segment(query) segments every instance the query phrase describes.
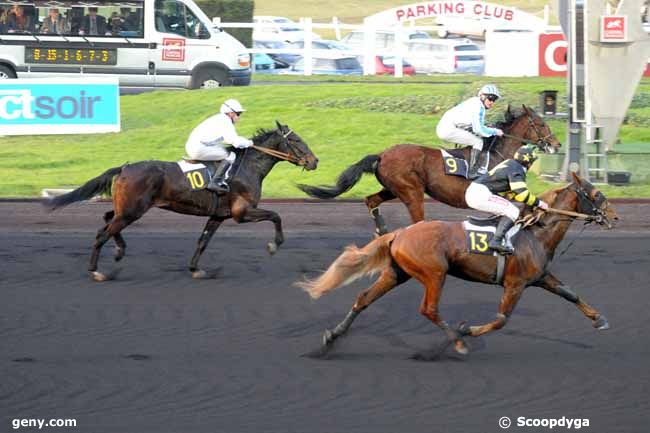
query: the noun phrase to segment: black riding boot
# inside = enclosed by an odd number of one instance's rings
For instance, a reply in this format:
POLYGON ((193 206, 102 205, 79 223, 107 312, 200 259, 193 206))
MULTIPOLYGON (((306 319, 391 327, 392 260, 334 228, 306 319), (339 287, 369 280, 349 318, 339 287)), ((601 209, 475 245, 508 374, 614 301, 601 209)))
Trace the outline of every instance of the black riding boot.
POLYGON ((511 219, 505 216, 502 216, 497 226, 496 231, 493 238, 489 243, 489 247, 494 250, 502 254, 511 254, 515 251, 512 248, 504 243, 504 237, 508 230, 513 227, 514 223, 511 219))
POLYGON ((478 172, 481 150, 472 148, 471 151, 468 172, 468 179, 474 179, 480 176, 478 172))
POLYGON ((219 193, 226 193, 230 191, 229 186, 227 182, 229 175, 231 164, 230 162, 224 159, 216 169, 214 174, 211 179, 207 187, 208 190, 219 193))

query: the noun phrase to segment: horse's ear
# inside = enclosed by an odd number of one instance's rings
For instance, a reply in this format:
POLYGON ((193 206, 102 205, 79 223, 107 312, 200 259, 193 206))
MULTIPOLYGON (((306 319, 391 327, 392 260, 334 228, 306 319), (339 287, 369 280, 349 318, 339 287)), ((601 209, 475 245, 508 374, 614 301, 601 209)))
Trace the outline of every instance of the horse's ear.
POLYGON ((280 121, 276 120, 276 124, 278 129, 279 130, 281 131, 282 129, 282 125, 278 122, 280 121))
POLYGON ((530 115, 531 113, 529 108, 524 104, 522 104, 522 107, 524 111, 527 115, 530 115))
POLYGON ((572 171, 571 174, 574 181, 577 185, 582 186, 582 182, 580 177, 579 177, 577 173, 572 171))
POLYGON ((511 106, 512 105, 508 104, 505 113, 505 120, 508 124, 509 123, 513 120, 514 116, 512 112, 511 106))

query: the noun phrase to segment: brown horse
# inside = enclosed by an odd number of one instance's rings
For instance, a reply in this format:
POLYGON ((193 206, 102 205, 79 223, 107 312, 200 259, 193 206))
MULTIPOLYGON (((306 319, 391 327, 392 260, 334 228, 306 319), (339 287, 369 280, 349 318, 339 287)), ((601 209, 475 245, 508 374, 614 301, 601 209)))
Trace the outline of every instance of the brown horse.
MULTIPOLYGON (((332 331, 327 330, 323 338, 323 355, 336 339, 343 335, 360 312, 395 287, 414 277, 424 286, 425 292, 419 311, 443 330, 457 352, 467 354, 467 348, 461 337, 469 335, 475 337, 502 328, 506 323, 527 286, 538 286, 575 304, 597 329, 607 329, 609 325, 606 318, 580 298, 547 269, 555 250, 575 218, 548 212, 540 216, 538 223, 514 235, 515 254, 506 258, 502 284, 504 290, 495 321, 479 326, 462 325, 455 330, 440 317, 438 306, 445 278, 448 274, 465 280, 494 284, 497 264, 495 256, 468 253, 463 222, 421 222, 379 237, 362 248, 349 246, 321 276, 314 280, 297 283, 315 299, 339 286, 347 284, 366 274, 380 273, 379 278, 371 287, 359 294, 346 318, 332 331)), ((556 209, 579 212, 588 215, 587 219, 612 228, 610 221, 618 218, 603 194, 586 181, 574 175, 574 182, 566 187, 545 192, 541 197, 556 209)))
MULTIPOLYGON (((377 233, 381 235, 388 231, 379 209, 381 203, 398 197, 407 208, 413 223, 424 220, 424 193, 437 200, 458 208, 468 208, 464 198, 465 192, 471 181, 463 177, 445 174, 441 150, 413 144, 398 144, 377 155, 368 155, 342 172, 338 178, 335 186, 318 187, 306 185, 297 186, 312 197, 327 199, 336 197, 351 189, 361 178, 364 173, 374 173, 377 179, 383 186, 382 190, 365 198, 366 205, 375 223, 377 233)), ((484 146, 484 150, 489 148, 489 169, 506 159, 511 158, 517 149, 526 143, 534 143, 543 151, 554 154, 561 145, 542 118, 524 104, 521 111, 514 113, 508 105, 505 115, 505 122, 499 125, 506 135, 495 140, 494 144, 484 146)), ((448 151, 454 156, 469 161, 471 146, 466 148, 448 151)))
POLYGON ((112 237, 117 245, 115 260, 120 261, 125 253, 126 244, 120 232, 141 217, 153 206, 184 214, 210 217, 198 241, 197 248, 191 260, 190 269, 194 278, 205 278, 211 276, 198 268, 198 261, 214 233, 224 220, 232 218, 239 223, 271 221, 275 224, 275 239, 267 245, 272 255, 284 241, 280 216, 276 212, 257 208, 261 195, 262 181, 278 161, 287 160, 308 170, 316 169, 318 160, 303 140, 287 126, 276 122, 277 129, 270 131, 260 130, 253 139, 255 147, 247 149, 234 149, 238 156, 232 170, 234 175, 231 181, 231 191, 223 196, 206 190, 192 191, 190 183, 176 162, 145 161, 112 168, 73 191, 46 201, 45 205, 53 210, 77 201, 86 200, 107 191, 112 189, 113 210, 104 215, 105 226, 98 231, 88 268, 91 275, 96 281, 104 281, 113 277, 97 271, 97 263, 102 246, 112 237))

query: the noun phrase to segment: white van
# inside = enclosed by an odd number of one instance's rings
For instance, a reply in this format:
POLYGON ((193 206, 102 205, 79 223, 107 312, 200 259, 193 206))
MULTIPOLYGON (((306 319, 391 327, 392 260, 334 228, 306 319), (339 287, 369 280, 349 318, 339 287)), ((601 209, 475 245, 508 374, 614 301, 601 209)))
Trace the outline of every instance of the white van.
POLYGON ((6 17, 0 24, 0 78, 26 78, 69 77, 77 75, 101 77, 118 77, 121 86, 202 88, 229 85, 248 85, 251 79, 250 56, 243 45, 230 35, 212 25, 211 21, 192 0, 95 0, 88 2, 81 0, 28 0, 17 3, 0 0, 0 15, 6 17))
POLYGON ((416 73, 422 73, 426 74, 437 73, 471 73, 480 75, 484 74, 485 66, 485 62, 484 53, 478 45, 468 39, 421 39, 419 40, 411 40, 406 43, 407 51, 405 58, 410 64, 414 66, 416 73))

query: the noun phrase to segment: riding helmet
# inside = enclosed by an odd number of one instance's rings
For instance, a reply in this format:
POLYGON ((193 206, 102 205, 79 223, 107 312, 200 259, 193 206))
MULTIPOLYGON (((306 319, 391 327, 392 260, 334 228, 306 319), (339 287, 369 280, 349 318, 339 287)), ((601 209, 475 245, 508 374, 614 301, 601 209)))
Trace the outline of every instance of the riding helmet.
POLYGON ((230 112, 240 113, 246 111, 240 103, 235 99, 228 99, 221 105, 220 109, 220 113, 222 114, 226 114, 230 112))
POLYGON ((481 88, 478 94, 478 96, 483 95, 494 95, 498 98, 501 98, 501 96, 498 89, 495 85, 491 84, 487 84, 482 87, 481 88))
POLYGON ((529 145, 525 145, 518 149, 514 154, 513 158, 521 164, 528 167, 534 163, 538 158, 535 146, 529 145))

